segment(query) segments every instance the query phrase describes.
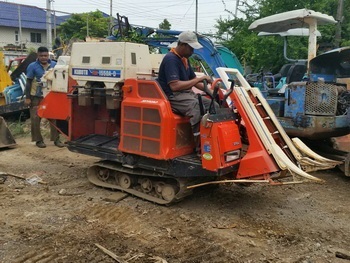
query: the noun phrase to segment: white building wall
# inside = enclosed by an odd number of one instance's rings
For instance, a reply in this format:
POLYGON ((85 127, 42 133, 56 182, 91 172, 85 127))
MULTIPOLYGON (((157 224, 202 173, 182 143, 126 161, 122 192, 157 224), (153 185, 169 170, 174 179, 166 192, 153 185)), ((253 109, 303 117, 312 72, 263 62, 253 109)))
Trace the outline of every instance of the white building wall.
MULTIPOLYGON (((35 49, 35 50, 40 46, 47 46, 46 31, 47 30, 27 29, 22 29, 22 35, 20 38, 19 33, 19 28, 7 27, 0 27, 0 48, 2 48, 7 45, 11 44, 16 45, 20 45, 20 39, 23 45, 25 45, 26 49, 35 49), (35 43, 31 42, 31 33, 40 33, 41 35, 41 43, 35 43), (18 33, 18 41, 16 42, 15 32, 17 31, 18 33)), ((50 47, 47 48, 51 49, 50 47)))
POLYGON ((15 32, 14 28, 4 27, 0 27, 0 47, 6 46, 8 44, 15 44, 15 32))

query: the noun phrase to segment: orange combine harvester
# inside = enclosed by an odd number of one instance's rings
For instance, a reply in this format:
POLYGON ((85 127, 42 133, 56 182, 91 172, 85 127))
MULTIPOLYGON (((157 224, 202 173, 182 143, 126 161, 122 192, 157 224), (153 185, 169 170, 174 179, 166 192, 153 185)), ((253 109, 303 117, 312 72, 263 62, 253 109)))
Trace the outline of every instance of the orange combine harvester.
POLYGON ((101 161, 94 164, 88 169, 88 178, 93 184, 110 189, 118 189, 159 204, 169 204, 179 200, 191 193, 193 188, 208 184, 227 183, 263 183, 278 184, 297 183, 305 181, 322 181, 307 173, 314 170, 331 168, 340 163, 317 155, 296 139, 291 140, 286 134, 258 89, 251 88, 239 72, 235 69, 217 68, 220 78, 215 81, 221 85, 212 85, 213 93, 204 94, 223 106, 219 109, 213 108, 203 114, 200 130, 201 136, 201 156, 194 153, 194 145, 189 118, 173 113, 169 102, 155 78, 161 56, 150 54, 148 45, 122 42, 100 42, 98 43, 74 43, 70 57, 60 57, 57 66, 46 75, 49 91, 39 109, 39 115, 44 118, 61 120, 67 124, 61 130, 67 137, 68 149, 74 152, 100 157, 101 161))

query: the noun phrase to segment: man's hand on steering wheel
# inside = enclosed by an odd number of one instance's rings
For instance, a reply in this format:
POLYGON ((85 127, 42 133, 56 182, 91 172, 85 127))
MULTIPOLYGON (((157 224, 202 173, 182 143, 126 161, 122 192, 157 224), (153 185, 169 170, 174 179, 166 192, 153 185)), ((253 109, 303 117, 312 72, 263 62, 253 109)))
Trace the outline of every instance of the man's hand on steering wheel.
POLYGON ((200 82, 203 82, 204 80, 208 83, 212 83, 212 78, 210 76, 206 75, 202 76, 199 78, 201 79, 200 82))

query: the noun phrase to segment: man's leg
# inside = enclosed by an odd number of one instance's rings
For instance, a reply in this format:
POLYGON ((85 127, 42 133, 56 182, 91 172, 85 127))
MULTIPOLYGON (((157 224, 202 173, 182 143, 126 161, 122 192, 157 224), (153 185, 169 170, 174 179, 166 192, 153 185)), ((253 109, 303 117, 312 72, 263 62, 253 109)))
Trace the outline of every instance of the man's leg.
POLYGON ((37 114, 38 105, 40 104, 41 98, 35 97, 31 97, 30 115, 31 125, 31 133, 32 141, 39 142, 43 142, 43 136, 42 138, 40 127, 41 119, 37 114))
POLYGON ((56 120, 52 119, 48 119, 50 126, 50 141, 57 141, 55 140, 59 139, 59 134, 56 128, 55 129, 56 124, 56 120))
POLYGON ((50 127, 50 140, 55 142, 54 143, 57 147, 61 147, 60 148, 65 146, 60 140, 59 133, 57 129, 56 128, 56 120, 52 119, 49 119, 50 127))
POLYGON ((200 123, 201 117, 199 102, 197 96, 192 92, 175 92, 173 97, 169 98, 172 108, 175 112, 178 112, 183 115, 191 117, 190 120, 191 125, 194 138, 196 152, 200 152, 200 123))

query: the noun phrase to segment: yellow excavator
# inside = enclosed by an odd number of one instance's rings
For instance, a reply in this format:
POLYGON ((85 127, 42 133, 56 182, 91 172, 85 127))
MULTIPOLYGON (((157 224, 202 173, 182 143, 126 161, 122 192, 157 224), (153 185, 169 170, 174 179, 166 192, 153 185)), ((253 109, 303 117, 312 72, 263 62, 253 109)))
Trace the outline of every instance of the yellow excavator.
POLYGON ((9 74, 5 65, 4 59, 4 55, 0 50, 0 105, 5 105, 6 101, 5 102, 5 97, 3 93, 6 87, 12 85, 12 80, 9 74))
MULTIPOLYGON (((0 52, 0 106, 5 105, 6 103, 4 93, 5 88, 13 84, 10 76, 7 71, 4 60, 4 56, 2 52, 0 52)), ((16 145, 16 143, 4 119, 0 115, 0 148, 9 147, 16 145)))

